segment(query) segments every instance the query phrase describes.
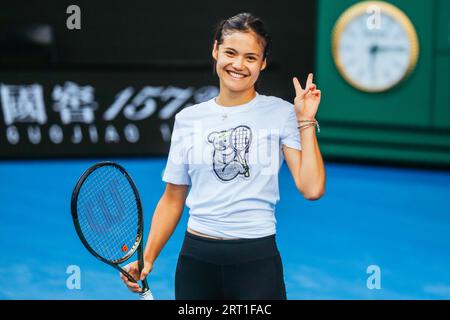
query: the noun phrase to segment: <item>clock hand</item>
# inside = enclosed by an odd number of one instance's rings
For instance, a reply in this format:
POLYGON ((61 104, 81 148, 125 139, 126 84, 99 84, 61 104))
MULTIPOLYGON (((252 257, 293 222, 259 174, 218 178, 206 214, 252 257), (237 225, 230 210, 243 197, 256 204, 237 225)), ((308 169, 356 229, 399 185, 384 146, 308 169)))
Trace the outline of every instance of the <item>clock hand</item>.
POLYGON ((378 45, 374 44, 369 48, 370 60, 370 71, 372 79, 375 79, 375 64, 378 51, 378 45))
POLYGON ((390 47, 388 46, 379 46, 378 49, 379 52, 396 51, 401 52, 401 51, 405 51, 406 49, 406 48, 399 46, 390 47))

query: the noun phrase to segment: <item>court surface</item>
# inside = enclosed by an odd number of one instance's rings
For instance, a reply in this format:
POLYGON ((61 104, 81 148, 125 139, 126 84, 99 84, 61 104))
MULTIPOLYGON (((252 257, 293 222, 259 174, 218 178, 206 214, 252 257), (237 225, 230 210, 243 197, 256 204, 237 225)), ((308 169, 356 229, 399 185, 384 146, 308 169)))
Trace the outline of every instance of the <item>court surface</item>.
MULTIPOLYGON (((447 202, 450 197, 450 172, 326 163, 327 177, 327 193, 318 201, 306 201, 296 189, 286 165, 280 171, 280 189, 281 199, 277 207, 277 241, 283 259, 288 299, 450 299, 450 210, 447 202), (381 271, 381 289, 367 288, 367 267, 377 265, 381 271)), ((0 263, 0 299, 137 299, 136 295, 127 291, 115 270, 103 264, 88 253, 77 238, 70 215, 70 198, 73 187, 81 173, 97 160, 16 161, 0 161, 0 241, 2 252, 0 263), (72 265, 80 266, 81 274, 81 289, 69 290, 66 285, 67 268, 72 265)), ((143 204, 147 231, 155 207, 164 189, 161 175, 166 160, 162 158, 118 159, 119 163, 127 168, 139 188, 143 204)), ((186 208, 177 229, 159 257, 149 278, 149 283, 156 299, 174 299, 174 276, 177 258, 186 227, 188 212, 186 208)))

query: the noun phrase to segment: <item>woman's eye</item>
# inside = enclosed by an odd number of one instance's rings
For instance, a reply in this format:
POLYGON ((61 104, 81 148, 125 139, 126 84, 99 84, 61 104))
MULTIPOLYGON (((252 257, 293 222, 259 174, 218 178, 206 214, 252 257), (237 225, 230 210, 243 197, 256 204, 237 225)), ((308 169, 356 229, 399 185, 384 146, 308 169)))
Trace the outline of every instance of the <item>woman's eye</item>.
POLYGON ((231 51, 226 51, 226 54, 231 55, 235 54, 231 51))

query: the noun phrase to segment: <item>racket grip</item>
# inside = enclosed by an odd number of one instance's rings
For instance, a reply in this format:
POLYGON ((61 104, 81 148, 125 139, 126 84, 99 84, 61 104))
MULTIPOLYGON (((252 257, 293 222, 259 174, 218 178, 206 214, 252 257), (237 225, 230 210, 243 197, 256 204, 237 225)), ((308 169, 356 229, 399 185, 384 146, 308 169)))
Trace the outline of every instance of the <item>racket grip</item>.
POLYGON ((145 291, 141 293, 139 293, 140 296, 140 300, 154 300, 154 298, 152 293, 149 288, 148 290, 145 291))

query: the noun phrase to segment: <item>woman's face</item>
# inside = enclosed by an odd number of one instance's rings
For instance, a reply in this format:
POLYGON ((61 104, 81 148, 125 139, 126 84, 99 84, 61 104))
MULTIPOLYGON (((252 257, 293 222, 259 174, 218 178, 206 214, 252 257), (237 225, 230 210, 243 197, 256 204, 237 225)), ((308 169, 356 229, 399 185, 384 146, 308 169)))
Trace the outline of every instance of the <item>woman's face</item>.
POLYGON ((213 57, 216 61, 216 71, 220 80, 221 89, 224 87, 231 91, 238 92, 253 89, 261 71, 265 69, 266 65, 266 60, 263 56, 264 48, 259 36, 253 32, 242 32, 236 31, 223 36, 223 43, 217 46, 217 40, 214 44, 213 57))

